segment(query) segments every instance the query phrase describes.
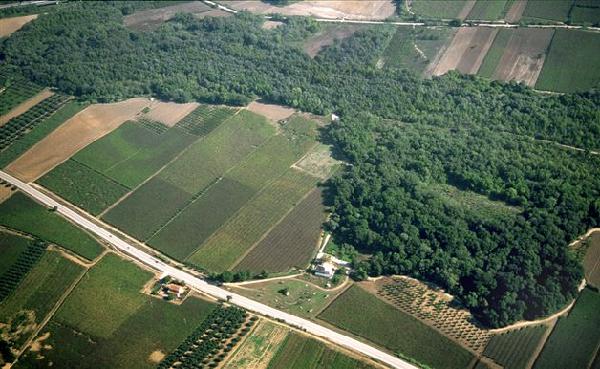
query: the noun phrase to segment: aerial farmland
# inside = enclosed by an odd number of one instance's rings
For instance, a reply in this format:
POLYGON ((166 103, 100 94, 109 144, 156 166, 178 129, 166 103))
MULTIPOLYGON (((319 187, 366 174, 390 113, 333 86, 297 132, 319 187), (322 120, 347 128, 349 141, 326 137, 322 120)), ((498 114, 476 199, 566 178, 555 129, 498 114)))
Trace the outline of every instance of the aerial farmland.
POLYGON ((600 361, 599 267, 600 233, 600 47, 600 6, 592 0, 523 0, 199 1, 45 2, 0 1, 0 368, 135 368, 530 369, 597 368, 600 361))

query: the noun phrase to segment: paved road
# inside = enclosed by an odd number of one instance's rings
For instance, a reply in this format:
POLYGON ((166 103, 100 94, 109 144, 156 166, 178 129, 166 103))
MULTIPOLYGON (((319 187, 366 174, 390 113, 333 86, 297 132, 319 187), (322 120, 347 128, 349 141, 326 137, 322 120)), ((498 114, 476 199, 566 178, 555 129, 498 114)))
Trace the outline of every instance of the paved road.
POLYGON ((107 242, 130 257, 154 269, 183 281, 190 287, 213 297, 225 300, 229 297, 231 303, 256 313, 280 320, 290 325, 304 330, 309 333, 326 339, 334 343, 349 349, 360 352, 395 368, 404 369, 416 369, 418 368, 392 355, 386 353, 369 345, 308 320, 283 312, 237 294, 232 293, 181 270, 166 264, 160 260, 139 249, 134 247, 116 235, 92 222, 87 218, 74 211, 68 206, 62 205, 32 186, 19 180, 5 172, 0 171, 0 179, 16 186, 22 191, 44 205, 50 207, 56 207, 56 212, 76 224, 94 234, 99 238, 107 242))

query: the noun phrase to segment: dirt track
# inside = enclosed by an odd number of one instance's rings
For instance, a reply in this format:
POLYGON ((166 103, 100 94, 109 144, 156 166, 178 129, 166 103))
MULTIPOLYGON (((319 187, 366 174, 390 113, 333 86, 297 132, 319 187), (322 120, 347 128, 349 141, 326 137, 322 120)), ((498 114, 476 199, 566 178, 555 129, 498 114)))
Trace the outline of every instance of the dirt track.
POLYGON ((507 81, 514 80, 519 82, 523 82, 529 86, 534 86, 541 71, 545 58, 547 48, 555 31, 551 29, 516 29, 511 30, 512 34, 502 56, 495 72, 492 78, 507 81))
POLYGON ((134 98, 117 103, 109 104, 97 104, 89 106, 64 123, 50 134, 35 145, 7 167, 6 171, 26 182, 32 182, 59 164, 65 161, 77 152, 92 142, 106 135, 126 121, 132 119, 144 108, 151 105, 150 99, 134 98))
POLYGON ((476 28, 461 28, 456 34, 437 64, 433 69, 432 75, 438 76, 444 74, 450 70, 457 70, 464 74, 476 74, 499 29, 478 27, 476 28))
POLYGON ((0 127, 7 123, 11 119, 24 113, 32 107, 40 102, 55 94, 48 89, 44 89, 39 93, 23 102, 12 109, 4 115, 0 116, 0 127))
POLYGON ((38 17, 35 13, 34 15, 30 15, 15 17, 0 19, 0 37, 7 37, 21 28, 26 24, 38 17))
POLYGON ((286 15, 295 15, 312 16, 331 19, 340 18, 363 20, 371 19, 376 20, 386 19, 395 13, 395 6, 391 0, 377 0, 371 1, 349 0, 342 1, 330 0, 328 1, 302 1, 293 3, 283 7, 276 7, 260 1, 219 1, 225 6, 237 10, 243 10, 263 14, 278 13, 286 15))

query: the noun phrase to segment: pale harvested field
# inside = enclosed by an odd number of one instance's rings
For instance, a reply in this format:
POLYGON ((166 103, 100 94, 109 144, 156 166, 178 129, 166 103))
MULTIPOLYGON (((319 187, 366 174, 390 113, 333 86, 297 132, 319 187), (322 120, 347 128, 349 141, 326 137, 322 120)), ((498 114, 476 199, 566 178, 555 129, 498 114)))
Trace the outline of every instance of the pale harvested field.
POLYGON ((546 54, 546 51, 553 37, 554 30, 550 29, 521 29, 514 29, 494 74, 492 78, 507 81, 513 80, 524 83, 529 86, 534 86, 542 69, 546 54))
POLYGON ((519 22, 525 9, 527 4, 527 0, 516 0, 511 7, 507 13, 505 17, 505 21, 509 23, 514 23, 519 22))
POLYGON ((169 127, 173 126, 199 106, 199 104, 194 102, 182 104, 170 102, 153 101, 150 112, 144 114, 144 117, 152 120, 160 122, 169 127))
POLYGON ((457 18, 463 21, 465 20, 472 10, 477 0, 468 0, 461 11, 457 16, 457 18))
POLYGON ((255 101, 248 105, 247 109, 252 112, 263 116, 272 121, 276 122, 283 119, 286 119, 296 112, 294 109, 278 105, 270 104, 266 104, 255 101))
POLYGON ((284 24, 283 22, 277 21, 266 21, 262 24, 261 28, 264 29, 271 30, 269 29, 274 29, 284 24))
POLYGON ((24 113, 32 107, 40 102, 55 94, 48 89, 45 89, 40 92, 34 96, 26 100, 12 109, 4 115, 0 116, 0 127, 6 123, 11 119, 20 115, 24 113))
POLYGON ((457 33, 434 69, 432 74, 437 76, 442 75, 451 70, 457 70, 464 74, 475 74, 479 69, 487 52, 491 45, 498 30, 484 27, 474 27, 470 28, 461 28, 457 33))
POLYGON ((138 29, 146 29, 158 26, 160 24, 174 17, 178 13, 182 12, 195 14, 205 12, 211 10, 211 8, 200 1, 193 2, 170 6, 156 9, 152 9, 136 12, 133 14, 129 15, 124 18, 124 24, 128 27, 138 29))
POLYGON ((325 30, 309 38, 304 42, 303 49, 307 54, 313 58, 325 47, 333 44, 335 40, 342 40, 349 37, 362 28, 364 27, 360 25, 335 25, 329 27, 325 30))
POLYGON ((198 18, 211 17, 228 17, 232 15, 232 13, 227 12, 217 9, 213 9, 208 11, 196 14, 194 15, 198 18))
POLYGON ((34 15, 30 15, 15 17, 0 19, 0 37, 7 37, 21 28, 26 24, 38 17, 35 13, 34 15))
POLYGON ((339 1, 331 0, 329 1, 301 1, 293 3, 283 7, 276 7, 260 1, 221 1, 222 5, 238 10, 244 10, 256 13, 263 14, 278 13, 286 15, 291 15, 312 16, 331 19, 342 18, 357 20, 383 20, 395 14, 395 6, 392 0, 377 0, 371 1, 351 0, 339 1))
POLYGON ((107 104, 97 104, 89 106, 64 123, 20 157, 9 165, 6 170, 25 182, 33 181, 46 173, 59 164, 65 161, 77 152, 92 142, 102 137, 118 127, 125 121, 133 119, 143 108, 151 106, 151 100, 143 98, 134 98, 117 103, 107 104))

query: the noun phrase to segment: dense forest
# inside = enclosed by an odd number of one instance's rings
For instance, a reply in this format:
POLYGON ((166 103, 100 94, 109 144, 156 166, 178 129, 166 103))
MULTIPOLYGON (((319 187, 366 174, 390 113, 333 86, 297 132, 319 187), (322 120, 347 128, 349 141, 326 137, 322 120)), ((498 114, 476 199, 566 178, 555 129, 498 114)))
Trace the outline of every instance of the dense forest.
POLYGON ((600 163, 597 155, 561 148, 542 139, 589 149, 600 149, 600 92, 563 95, 542 95, 523 86, 490 81, 453 73, 425 81, 407 71, 392 68, 378 69, 376 63, 395 30, 386 26, 362 30, 347 40, 333 44, 312 59, 297 45, 321 25, 307 18, 291 18, 275 30, 261 30, 262 18, 244 13, 232 17, 199 19, 182 13, 154 31, 139 32, 122 26, 123 16, 144 5, 137 2, 63 3, 0 44, 3 68, 20 73, 42 85, 53 86, 63 92, 94 101, 111 101, 142 94, 180 102, 193 100, 242 105, 258 97, 318 114, 334 112, 343 117, 327 134, 351 166, 332 181, 333 217, 330 225, 337 241, 374 254, 370 261, 357 264, 357 277, 387 273, 404 273, 430 280, 454 293, 484 323, 494 327, 556 311, 574 295, 582 270, 564 246, 587 227, 600 225, 600 163), (490 213, 454 206, 433 190, 440 184, 502 202, 517 211, 490 213))

